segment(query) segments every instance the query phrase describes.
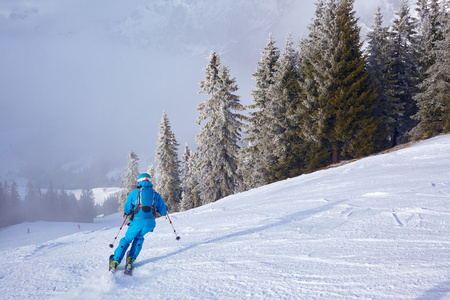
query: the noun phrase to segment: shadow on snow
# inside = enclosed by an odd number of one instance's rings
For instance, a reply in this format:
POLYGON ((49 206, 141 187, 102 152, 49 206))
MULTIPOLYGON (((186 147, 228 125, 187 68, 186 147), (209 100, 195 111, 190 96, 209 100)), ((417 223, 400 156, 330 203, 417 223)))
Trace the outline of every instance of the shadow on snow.
POLYGON ((228 234, 220 237, 210 239, 203 242, 196 243, 185 247, 162 256, 156 257, 149 259, 136 263, 136 266, 158 261, 185 252, 202 245, 212 244, 218 242, 259 232, 261 232, 271 228, 284 225, 289 223, 293 221, 301 221, 310 217, 315 214, 321 213, 326 211, 340 204, 346 200, 339 200, 339 201, 328 203, 322 206, 304 211, 300 211, 295 213, 290 214, 282 218, 278 221, 273 223, 258 227, 252 228, 237 232, 228 234))

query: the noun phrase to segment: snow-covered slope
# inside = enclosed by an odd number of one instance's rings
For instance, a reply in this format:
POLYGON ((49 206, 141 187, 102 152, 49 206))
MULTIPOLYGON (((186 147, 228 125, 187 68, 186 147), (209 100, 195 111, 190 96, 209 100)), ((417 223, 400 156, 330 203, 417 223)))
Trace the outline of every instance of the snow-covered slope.
POLYGON ((158 219, 155 232, 147 235, 143 250, 136 263, 133 277, 124 277, 122 264, 114 277, 107 272, 107 260, 112 250, 108 247, 117 233, 122 220, 117 214, 96 220, 95 224, 81 224, 81 229, 74 223, 27 223, 0 230, 0 284, 4 299, 42 299, 47 298, 72 299, 337 299, 450 299, 450 135, 434 138, 395 152, 370 157, 338 167, 320 171, 231 196, 209 205, 185 212, 171 215, 172 221, 182 240, 176 241, 170 223, 164 218, 158 219))

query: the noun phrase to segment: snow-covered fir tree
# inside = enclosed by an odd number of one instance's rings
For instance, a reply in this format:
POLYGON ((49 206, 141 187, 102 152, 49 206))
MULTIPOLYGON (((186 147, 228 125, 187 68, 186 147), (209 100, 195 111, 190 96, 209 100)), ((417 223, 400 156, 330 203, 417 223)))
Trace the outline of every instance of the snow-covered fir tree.
POLYGON ((270 85, 269 90, 269 100, 266 106, 265 110, 271 121, 270 126, 266 134, 269 136, 273 161, 269 161, 271 166, 269 177, 270 182, 273 182, 296 176, 301 174, 302 164, 302 159, 299 147, 302 143, 298 125, 300 121, 297 112, 301 99, 300 79, 298 68, 298 54, 293 47, 293 43, 290 33, 286 40, 285 48, 283 50, 275 68, 274 79, 274 84, 270 85))
POLYGON ((417 111, 416 103, 413 99, 416 92, 415 86, 418 82, 417 58, 417 54, 415 49, 416 39, 415 19, 411 16, 409 4, 407 0, 402 0, 391 28, 392 58, 392 72, 397 83, 397 90, 394 92, 399 96, 400 102, 403 106, 403 113, 396 120, 395 125, 395 129, 399 134, 394 144, 403 142, 408 132, 415 126, 417 122, 411 118, 417 111))
POLYGON ((331 1, 319 0, 316 4, 313 22, 308 26, 309 31, 308 38, 302 39, 300 43, 299 62, 299 69, 302 79, 300 82, 301 88, 304 92, 298 114, 302 120, 300 124, 302 135, 309 146, 309 150, 308 154, 305 158, 305 169, 309 171, 314 170, 329 163, 331 157, 325 134, 325 126, 329 117, 325 111, 330 85, 330 76, 332 57, 338 40, 335 14, 337 7, 337 1, 331 1))
MULTIPOLYGON (((442 8, 438 0, 418 0, 416 4, 417 17, 416 20, 416 28, 417 34, 414 47, 417 54, 416 62, 418 66, 418 71, 419 81, 423 81, 425 78, 429 67, 434 64, 436 52, 435 51, 436 42, 443 39, 441 19, 439 14, 444 14, 446 10, 439 10, 442 8)), ((440 1, 443 3, 446 1, 440 1)))
POLYGON ((255 82, 256 89, 252 91, 253 100, 253 104, 248 106, 249 111, 248 114, 247 123, 244 125, 246 146, 241 149, 239 156, 240 156, 239 173, 242 177, 243 181, 241 190, 258 187, 270 183, 269 172, 271 168, 270 162, 272 157, 272 152, 271 147, 273 147, 269 140, 271 138, 268 134, 272 122, 271 117, 267 110, 268 104, 271 101, 269 93, 269 89, 275 82, 275 74, 276 68, 280 55, 280 51, 275 45, 275 41, 270 34, 266 47, 263 49, 262 56, 256 71, 253 75, 255 82))
POLYGON ((151 180, 153 185, 153 189, 156 191, 158 191, 157 184, 157 182, 155 174, 155 170, 153 165, 149 165, 148 170, 147 168, 147 173, 151 176, 151 180))
POLYGON ((158 164, 155 172, 158 174, 158 191, 167 205, 170 211, 178 211, 181 198, 181 183, 179 175, 180 163, 178 156, 178 148, 179 144, 177 142, 174 134, 171 129, 170 123, 166 112, 163 112, 163 114, 159 130, 159 135, 156 152, 156 160, 158 164))
POLYGON ((336 21, 338 36, 332 59, 332 67, 329 78, 330 86, 325 110, 328 117, 327 123, 325 127, 326 137, 333 151, 333 161, 336 161, 336 154, 345 158, 361 157, 373 153, 377 139, 376 134, 380 120, 374 116, 374 110, 377 104, 377 95, 366 69, 366 61, 362 53, 362 45, 353 7, 354 0, 344 0, 339 3, 336 12, 336 21))
POLYGON ((119 196, 119 213, 120 211, 125 219, 124 212, 124 206, 126 202, 129 193, 135 189, 137 185, 137 179, 139 175, 138 162, 139 158, 131 149, 128 155, 128 162, 127 169, 126 173, 122 175, 122 185, 123 189, 119 196))
POLYGON ((381 117, 381 123, 379 128, 380 134, 386 136, 385 142, 380 144, 377 150, 394 146, 396 142, 398 134, 396 127, 396 121, 403 112, 403 108, 404 104, 400 102, 396 77, 392 72, 393 61, 392 56, 392 44, 389 40, 389 28, 383 26, 383 17, 378 6, 372 25, 372 31, 368 33, 367 37, 368 41, 368 68, 375 86, 378 96, 378 105, 376 109, 376 115, 381 117))
POLYGON ((198 191, 198 186, 197 173, 195 167, 195 154, 191 153, 191 152, 186 144, 185 149, 182 157, 180 178, 182 183, 182 198, 180 206, 182 211, 188 210, 197 207, 200 203, 200 199, 198 191))
POLYGON ((219 56, 216 52, 211 52, 205 72, 205 80, 200 83, 201 89, 200 94, 208 95, 209 98, 198 106, 199 116, 197 120, 198 125, 205 121, 200 133, 196 136, 196 140, 199 145, 197 152, 198 156, 197 161, 200 178, 200 195, 203 203, 210 203, 235 192, 237 184, 236 180, 237 158, 239 147, 240 133, 242 125, 241 121, 242 117, 238 112, 245 109, 241 104, 238 96, 234 94, 238 89, 234 79, 230 78, 228 67, 221 65, 219 56))
POLYGON ((450 6, 450 1, 442 1, 440 5, 439 14, 436 19, 435 29, 433 34, 430 33, 425 36, 434 36, 435 40, 432 43, 432 47, 430 57, 432 57, 431 64, 424 75, 425 79, 418 85, 419 92, 413 99, 417 101, 418 111, 414 118, 419 121, 418 125, 411 131, 411 135, 416 139, 428 138, 441 133, 448 133, 450 130, 450 38, 450 24, 449 20, 450 6))
POLYGON ((191 153, 189 149, 187 144, 186 143, 184 152, 181 159, 181 168, 180 172, 181 188, 182 193, 180 206, 180 210, 183 211, 188 210, 192 207, 191 203, 189 203, 186 196, 188 195, 188 189, 187 185, 189 170, 189 164, 188 164, 191 153))
POLYGON ((319 1, 316 6, 315 19, 309 28, 310 32, 308 39, 302 41, 300 49, 300 70, 302 78, 300 82, 303 100, 300 105, 301 123, 304 139, 310 143, 310 152, 307 159, 306 168, 312 170, 343 158, 359 157, 370 153, 374 151, 379 121, 374 116, 374 112, 377 102, 376 92, 371 84, 369 75, 366 69, 366 60, 362 53, 359 30, 353 9, 353 1, 345 1, 332 0, 328 1, 319 1))

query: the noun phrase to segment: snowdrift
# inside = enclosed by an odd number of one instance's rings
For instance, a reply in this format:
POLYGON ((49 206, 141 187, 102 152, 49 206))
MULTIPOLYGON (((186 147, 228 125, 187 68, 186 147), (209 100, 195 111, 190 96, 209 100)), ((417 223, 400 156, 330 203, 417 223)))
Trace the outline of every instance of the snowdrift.
POLYGON ((108 246, 113 240, 122 221, 118 214, 99 219, 90 224, 60 223, 25 223, 0 230, 0 284, 4 299, 41 299, 45 298, 68 299, 204 299, 242 299, 251 298, 280 299, 442 299, 450 297, 450 136, 446 134, 391 153, 373 156, 341 166, 301 176, 228 197, 209 205, 171 216, 174 225, 181 238, 178 242, 166 218, 158 218, 155 232, 148 234, 141 255, 136 261, 133 277, 124 277, 122 264, 113 277, 107 271, 108 257, 112 252, 108 246))

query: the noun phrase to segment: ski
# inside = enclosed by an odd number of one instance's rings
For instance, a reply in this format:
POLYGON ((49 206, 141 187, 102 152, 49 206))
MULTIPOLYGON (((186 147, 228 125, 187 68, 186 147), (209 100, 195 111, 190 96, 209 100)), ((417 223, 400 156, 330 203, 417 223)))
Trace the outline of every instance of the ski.
POLYGON ((125 265, 125 269, 124 273, 125 275, 132 276, 132 263, 128 263, 125 265))

